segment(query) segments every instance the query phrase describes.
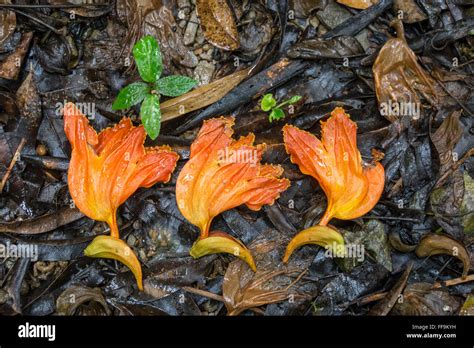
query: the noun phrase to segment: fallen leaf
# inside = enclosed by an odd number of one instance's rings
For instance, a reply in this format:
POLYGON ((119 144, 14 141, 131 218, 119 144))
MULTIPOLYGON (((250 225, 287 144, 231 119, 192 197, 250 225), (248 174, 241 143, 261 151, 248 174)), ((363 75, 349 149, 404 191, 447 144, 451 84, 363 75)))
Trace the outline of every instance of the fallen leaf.
POLYGON ((110 311, 100 289, 101 288, 90 288, 81 284, 77 285, 74 285, 67 288, 60 294, 56 301, 56 310, 57 314, 62 316, 85 315, 110 315, 110 311))
POLYGON ((378 0, 337 0, 338 3, 345 5, 352 8, 359 9, 366 9, 373 5, 377 4, 378 2, 378 0))
POLYGON ((380 51, 373 66, 373 72, 376 92, 381 114, 393 123, 402 116, 409 116, 416 119, 418 115, 411 108, 415 108, 420 107, 420 94, 432 104, 436 104, 437 98, 437 93, 435 89, 435 81, 424 70, 419 64, 416 56, 407 43, 404 36, 403 24, 398 20, 393 22, 393 26, 395 26, 397 31, 397 37, 391 39, 386 42, 380 51))
MULTIPOLYGON (((14 12, 6 9, 0 9, 0 47, 7 41, 14 32, 16 28, 16 16, 14 12)), ((0 4, 11 4, 11 0, 0 0, 0 4)))
POLYGON ((5 60, 0 63, 0 78, 3 78, 13 80, 17 79, 21 69, 23 61, 28 51, 31 40, 33 36, 33 32, 28 32, 22 34, 21 40, 13 53, 9 54, 5 60))
POLYGON ((221 49, 232 51, 237 49, 240 46, 238 32, 233 13, 226 0, 196 0, 196 9, 205 38, 213 45, 221 49))

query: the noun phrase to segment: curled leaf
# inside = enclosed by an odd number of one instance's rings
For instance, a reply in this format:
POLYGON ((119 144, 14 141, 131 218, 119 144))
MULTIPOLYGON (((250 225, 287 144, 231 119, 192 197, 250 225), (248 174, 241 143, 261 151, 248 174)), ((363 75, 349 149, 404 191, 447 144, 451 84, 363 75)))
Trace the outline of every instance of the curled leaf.
POLYGON ((194 258, 199 258, 206 255, 220 253, 229 253, 245 261, 253 271, 256 271, 255 263, 249 250, 238 240, 220 231, 212 231, 207 238, 197 240, 190 250, 190 255, 194 258))
POLYGON ((282 167, 274 165, 266 165, 260 164, 265 145, 254 145, 254 135, 250 134, 237 140, 232 139, 234 119, 221 117, 205 121, 196 139, 191 146, 189 160, 183 168, 178 178, 176 188, 176 196, 178 207, 185 218, 193 224, 199 227, 201 232, 201 245, 203 239, 209 236, 210 226, 214 217, 223 212, 245 203, 249 209, 259 211, 263 205, 272 204, 282 192, 290 186, 289 180, 279 178, 283 171, 282 167))
POLYGON ((381 196, 384 186, 384 169, 380 163, 370 165, 363 162, 356 141, 356 126, 341 107, 334 109, 328 121, 322 124, 322 136, 321 140, 309 133, 287 124, 283 129, 284 140, 286 149, 293 163, 297 164, 302 172, 315 178, 320 184, 328 199, 328 207, 320 222, 324 227, 334 217, 339 219, 346 220, 354 219, 365 214, 373 208, 381 196))
POLYGON ((417 57, 410 48, 405 40, 403 26, 400 20, 393 23, 397 30, 397 37, 387 41, 380 51, 378 56, 373 66, 373 72, 376 92, 381 114, 393 123, 400 116, 411 116, 415 118, 419 116, 416 109, 420 103, 419 93, 431 103, 434 104, 437 98, 434 86, 435 82, 424 70, 417 61, 417 57))
POLYGON ((423 237, 415 251, 416 255, 421 258, 428 257, 434 255, 445 254, 453 256, 460 260, 463 264, 463 272, 462 277, 465 278, 469 272, 470 262, 470 256, 468 251, 465 246, 449 236, 445 235, 430 233, 423 237))
POLYGON ((304 230, 300 232, 291 240, 286 249, 283 261, 286 264, 294 251, 304 245, 311 244, 315 244, 331 250, 333 254, 343 257, 344 255, 344 240, 341 234, 336 230, 330 227, 317 225, 304 230))
POLYGON ((232 11, 226 0, 196 0, 196 6, 197 14, 199 18, 204 35, 209 42, 215 46, 224 50, 234 51, 240 46, 237 28, 232 11))
POLYGON ((105 299, 101 292, 100 288, 92 288, 82 285, 74 285, 65 289, 57 299, 56 302, 56 310, 58 315, 65 315, 69 316, 76 315, 111 315, 105 299))
POLYGON ((131 270, 135 277, 139 290, 143 291, 142 274, 141 266, 136 256, 130 247, 122 240, 111 236, 97 236, 87 247, 84 251, 84 255, 89 257, 113 259, 118 261, 124 264, 131 270))
POLYGON ((143 126, 134 127, 130 119, 126 118, 112 128, 108 128, 97 134, 89 124, 88 120, 71 102, 64 106, 64 127, 66 135, 72 146, 72 153, 68 173, 68 185, 71 196, 79 210, 92 219, 108 222, 113 237, 119 236, 116 220, 116 210, 131 195, 140 187, 150 187, 159 182, 167 182, 170 178, 179 156, 167 146, 147 148, 143 146, 146 137, 143 126))

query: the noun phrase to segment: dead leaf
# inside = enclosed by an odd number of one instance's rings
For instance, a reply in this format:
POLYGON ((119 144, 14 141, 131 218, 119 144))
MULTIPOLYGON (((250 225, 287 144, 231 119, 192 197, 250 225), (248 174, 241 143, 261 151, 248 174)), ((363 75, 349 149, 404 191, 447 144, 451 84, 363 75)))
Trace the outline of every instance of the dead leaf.
POLYGON ((366 9, 373 5, 377 4, 378 2, 378 0, 337 0, 338 3, 345 5, 352 8, 359 9, 366 9))
MULTIPOLYGON (((0 9, 0 47, 7 41, 14 32, 16 28, 16 17, 15 12, 4 9, 0 9)), ((11 4, 11 0, 0 0, 0 4, 11 4)))
POLYGON ((232 10, 229 6, 226 0, 196 0, 196 9, 205 38, 213 45, 224 50, 232 51, 237 49, 240 45, 237 28, 232 10))
POLYGON ((376 93, 380 109, 380 113, 390 121, 393 122, 397 120, 402 116, 410 116, 414 118, 417 116, 409 107, 416 107, 420 105, 420 99, 419 94, 425 98, 430 104, 435 105, 437 100, 437 93, 435 89, 435 81, 424 70, 419 64, 416 56, 407 43, 404 36, 403 23, 399 20, 395 20, 392 25, 396 28, 397 34, 397 38, 393 38, 387 41, 380 51, 378 56, 373 66, 373 71, 376 93))
POLYGON ((21 40, 13 53, 10 54, 5 60, 0 63, 0 78, 3 78, 13 80, 17 79, 21 69, 22 63, 24 59, 29 48, 29 45, 33 36, 33 32, 28 32, 23 34, 21 40))
POLYGON ((161 104, 162 121, 167 121, 188 113, 205 107, 218 101, 249 75, 250 67, 236 72, 206 85, 197 88, 183 95, 166 101, 161 104))
POLYGON ((437 130, 430 137, 438 153, 440 162, 440 167, 439 178, 443 177, 445 173, 451 169, 455 161, 453 154, 453 149, 461 138, 463 131, 459 119, 461 115, 461 111, 455 111, 448 116, 437 130))
POLYGON ((288 240, 276 231, 269 231, 262 234, 250 244, 249 248, 255 258, 257 266, 257 272, 254 273, 242 260, 238 259, 229 264, 225 274, 222 287, 224 302, 228 311, 228 315, 238 315, 245 310, 283 301, 291 296, 303 296, 291 288, 298 282, 299 278, 309 266, 312 258, 302 259, 293 258, 288 267, 284 267, 281 261, 281 256, 288 240))
POLYGON ((422 21, 428 18, 426 15, 418 6, 415 0, 394 0, 394 3, 393 7, 394 11, 403 15, 402 20, 405 23, 414 23, 422 21))
POLYGON ((57 314, 62 316, 83 315, 110 315, 110 311, 100 289, 101 288, 92 288, 82 285, 72 285, 74 286, 67 287, 56 300, 56 306, 57 314))
POLYGON ((363 48, 357 39, 351 36, 339 36, 334 38, 326 40, 320 38, 305 40, 293 46, 288 52, 288 56, 292 58, 314 59, 327 58, 338 58, 349 57, 365 53, 363 48))

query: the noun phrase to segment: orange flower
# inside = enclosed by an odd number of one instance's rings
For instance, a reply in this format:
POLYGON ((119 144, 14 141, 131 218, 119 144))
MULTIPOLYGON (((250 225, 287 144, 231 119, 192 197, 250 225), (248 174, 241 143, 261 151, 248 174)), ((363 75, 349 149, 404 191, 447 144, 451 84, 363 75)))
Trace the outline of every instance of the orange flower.
POLYGON ((250 253, 241 242, 221 232, 209 232, 210 226, 214 217, 223 212, 245 203, 249 209, 257 211, 265 204, 271 204, 279 197, 280 193, 288 188, 291 183, 286 179, 279 179, 283 171, 282 167, 275 165, 260 165, 262 154, 265 149, 265 144, 254 146, 254 135, 250 134, 237 140, 232 139, 234 119, 221 117, 205 121, 195 141, 191 146, 190 159, 183 168, 178 178, 176 189, 176 197, 179 209, 185 218, 193 224, 199 227, 201 232, 200 238, 193 246, 190 252, 193 257, 200 257, 211 253, 230 252, 243 259, 255 270, 255 264, 250 253))
POLYGON ((87 119, 71 102, 64 106, 64 127, 66 135, 72 146, 72 154, 68 172, 68 184, 70 193, 75 204, 84 214, 93 219, 107 222, 111 232, 111 237, 100 236, 95 238, 86 250, 86 255, 99 257, 114 258, 122 262, 131 268, 136 277, 139 288, 142 289, 141 280, 141 269, 138 261, 133 253, 128 251, 124 242, 120 241, 116 217, 116 211, 121 204, 140 187, 150 187, 158 182, 165 182, 169 181, 179 156, 166 146, 146 149, 143 145, 146 136, 143 126, 134 127, 130 119, 126 118, 122 120, 115 127, 106 129, 98 134, 89 124, 87 119))
POLYGON ((150 187, 159 182, 165 182, 169 181, 179 156, 166 146, 146 149, 143 145, 146 136, 143 126, 134 127, 130 119, 125 118, 112 128, 108 128, 97 134, 89 124, 87 119, 71 102, 64 106, 64 127, 66 135, 72 146, 72 154, 68 172, 68 184, 71 196, 75 204, 84 214, 93 219, 106 222, 110 225, 111 235, 115 237, 119 236, 116 220, 116 211, 119 206, 140 187, 150 187))
MULTIPOLYGON (((384 170, 381 164, 370 165, 363 162, 356 141, 356 124, 352 122, 342 108, 335 108, 327 122, 322 123, 322 142, 312 134, 287 124, 283 130, 285 146, 293 163, 297 164, 302 172, 315 178, 320 184, 328 199, 327 209, 318 225, 326 226, 333 217, 344 220, 349 220, 362 216, 372 209, 378 201, 384 188, 384 170)), ((300 243, 292 243, 293 250, 303 244, 306 239, 300 239, 300 243)), ((312 237, 313 240, 322 239, 312 237)))

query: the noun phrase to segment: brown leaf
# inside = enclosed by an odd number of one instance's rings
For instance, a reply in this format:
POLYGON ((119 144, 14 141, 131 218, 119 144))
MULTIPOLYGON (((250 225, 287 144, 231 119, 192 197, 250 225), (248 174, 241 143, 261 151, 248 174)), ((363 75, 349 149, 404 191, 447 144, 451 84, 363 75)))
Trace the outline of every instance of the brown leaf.
POLYGON ((405 23, 413 23, 422 21, 428 18, 426 15, 418 6, 415 0, 394 0, 394 11, 398 13, 402 12, 403 16, 402 21, 405 23))
POLYGON ((74 285, 65 289, 59 296, 56 301, 57 314, 62 316, 83 315, 110 315, 110 311, 100 289, 101 288, 92 288, 82 285, 74 285))
POLYGON ((459 120, 462 111, 455 111, 447 117, 436 131, 435 133, 431 134, 431 139, 438 153, 440 161, 440 168, 439 177, 442 178, 446 172, 450 170, 456 160, 453 156, 453 150, 463 134, 463 130, 459 120))
POLYGON ((33 32, 28 32, 23 34, 21 40, 13 53, 10 54, 5 60, 0 63, 0 78, 3 78, 13 80, 17 80, 18 76, 21 69, 22 63, 27 52, 28 51, 30 42, 33 36, 33 32))
POLYGON ((288 267, 284 267, 281 261, 281 256, 288 240, 276 231, 269 231, 262 234, 250 244, 249 248, 254 256, 257 266, 257 272, 254 273, 242 260, 238 259, 230 263, 225 274, 222 287, 224 302, 228 311, 228 315, 237 315, 248 309, 283 301, 291 296, 302 296, 292 289, 299 279, 298 275, 302 275, 311 262, 309 258, 305 260, 295 258, 290 262, 288 267))
POLYGON ((437 99, 437 93, 435 89, 435 81, 424 70, 417 61, 417 57, 410 48, 405 40, 403 26, 400 20, 395 20, 392 25, 396 27, 397 33, 397 38, 393 38, 387 41, 380 51, 378 56, 373 66, 376 93, 380 109, 381 114, 387 118, 391 122, 398 120, 400 116, 410 116, 414 118, 417 116, 413 111, 407 108, 420 105, 420 95, 434 105, 437 99), (402 110, 402 107, 408 109, 402 110))
MULTIPOLYGON (((15 12, 4 9, 0 9, 0 46, 13 34, 16 28, 16 17, 15 12)), ((0 4, 11 4, 11 0, 0 0, 0 4)))
POLYGON ((196 0, 196 9, 204 35, 209 42, 215 46, 224 50, 234 51, 240 46, 237 28, 232 10, 229 6, 226 0, 196 0))
POLYGON ((236 72, 206 85, 197 88, 183 95, 166 101, 161 104, 162 121, 170 120, 185 114, 205 107, 218 101, 249 75, 250 67, 236 72))

